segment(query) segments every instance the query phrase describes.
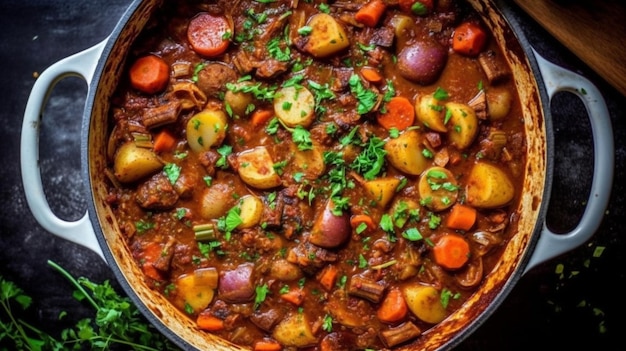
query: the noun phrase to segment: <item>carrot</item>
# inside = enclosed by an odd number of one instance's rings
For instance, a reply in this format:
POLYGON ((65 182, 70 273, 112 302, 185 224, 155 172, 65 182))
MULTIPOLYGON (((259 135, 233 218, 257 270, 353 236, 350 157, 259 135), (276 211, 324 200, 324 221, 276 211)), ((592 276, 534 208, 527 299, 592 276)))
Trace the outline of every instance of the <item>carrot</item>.
POLYGON ((452 208, 448 217, 446 221, 446 227, 453 229, 458 229, 467 231, 473 226, 476 220, 477 213, 476 209, 470 206, 456 203, 452 208))
POLYGON ((303 290, 299 289, 294 289, 296 290, 291 290, 286 293, 280 295, 281 299, 287 302, 289 302, 295 305, 295 306, 299 306, 303 303, 305 298, 305 294, 303 290))
POLYGON ((441 237, 437 242, 433 248, 433 254, 436 263, 445 268, 450 269, 457 269, 462 267, 468 261, 470 253, 470 248, 468 242, 461 236, 453 234, 449 234, 441 237))
POLYGON ((273 115, 273 111, 266 109, 257 109, 252 113, 251 118, 251 122, 253 126, 257 127, 261 126, 265 124, 270 120, 273 115))
POLYGON ((455 52, 470 56, 476 56, 482 51, 487 39, 487 34, 477 23, 469 22, 464 22, 455 28, 452 40, 452 47, 455 52))
POLYGON ((129 76, 131 84, 135 89, 148 94, 154 94, 160 92, 166 87, 169 80, 170 69, 167 63, 160 57, 152 55, 148 55, 140 58, 134 62, 129 71, 129 76))
POLYGON ((376 228, 376 225, 371 217, 371 216, 364 214, 356 214, 358 215, 353 215, 350 219, 350 224, 353 230, 355 230, 362 224, 360 223, 364 223, 367 225, 367 229, 371 230, 376 228))
POLYGON ((209 13, 203 12, 194 17, 189 23, 187 31, 187 38, 194 51, 203 56, 208 57, 215 57, 224 53, 228 47, 230 42, 229 37, 232 32, 230 24, 225 16, 214 15, 209 13))
POLYGON ((430 13, 434 8, 434 0, 399 0, 398 3, 400 9, 406 13, 410 13, 421 16, 430 13))
POLYGON ((196 321, 198 328, 208 331, 219 331, 224 329, 225 325, 223 320, 212 315, 208 313, 200 313, 197 318, 196 321))
POLYGON ((370 27, 375 27, 379 21, 386 9, 386 4, 381 0, 371 0, 357 11, 354 18, 358 22, 370 27))
POLYGON ((158 133, 154 140, 153 150, 156 152, 160 152, 167 151, 171 150, 176 144, 176 140, 168 130, 163 130, 158 133))
POLYGON ((396 288, 389 290, 389 291, 377 311, 377 318, 383 322, 392 323, 396 322, 404 318, 408 312, 408 308, 405 300, 400 290, 396 288))
POLYGON ((328 291, 332 290, 336 282, 338 271, 336 267, 332 265, 327 265, 321 272, 318 276, 318 281, 322 287, 328 291))
POLYGON ((383 113, 379 113, 377 119, 379 124, 388 130, 394 128, 399 130, 403 130, 409 127, 413 124, 415 116, 415 110, 414 106, 407 98, 399 96, 390 98, 386 105, 386 111, 383 113))
POLYGON ((383 79, 382 75, 381 75, 377 69, 370 67, 365 66, 367 67, 363 67, 360 71, 361 75, 365 80, 375 84, 380 83, 383 79))
POLYGON ((282 350, 282 345, 276 341, 272 340, 270 340, 264 339, 266 340, 262 340, 255 342, 253 350, 256 351, 278 351, 282 350))
POLYGON ((150 278, 156 280, 162 280, 163 278, 160 272, 153 265, 160 256, 161 258, 162 251, 162 247, 158 243, 152 242, 143 248, 143 251, 139 255, 139 261, 142 262, 141 268, 145 275, 150 278))

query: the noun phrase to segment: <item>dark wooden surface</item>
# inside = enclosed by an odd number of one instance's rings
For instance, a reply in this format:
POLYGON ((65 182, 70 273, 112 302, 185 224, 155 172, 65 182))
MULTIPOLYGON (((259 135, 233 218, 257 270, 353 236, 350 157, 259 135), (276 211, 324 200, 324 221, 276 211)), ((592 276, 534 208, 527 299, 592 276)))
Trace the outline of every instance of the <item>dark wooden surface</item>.
MULTIPOLYGON (((75 276, 84 276, 97 283, 107 279, 117 286, 113 274, 100 258, 88 250, 53 236, 38 225, 27 206, 22 185, 19 163, 19 146, 23 112, 29 94, 35 80, 34 75, 60 59, 98 43, 111 32, 130 0, 84 1, 36 0, 27 2, 10 0, 3 2, 0 19, 3 29, 0 33, 0 96, 2 100, 0 137, 1 163, 0 176, 0 275, 17 283, 34 299, 34 304, 24 318, 55 335, 81 318, 93 315, 93 310, 71 298, 72 286, 46 264, 47 260, 54 260, 75 276), (57 320, 61 310, 69 313, 63 320, 57 320)), ((607 101, 614 129, 616 150, 615 180, 611 200, 601 227, 589 242, 574 250, 541 265, 523 277, 497 311, 456 349, 461 350, 519 350, 580 349, 588 347, 594 350, 616 349, 608 345, 623 345, 622 333, 625 325, 626 303, 621 288, 626 281, 626 232, 623 227, 626 206, 624 202, 626 167, 626 105, 624 96, 518 8, 514 8, 514 19, 520 22, 530 43, 548 59, 587 77, 599 87, 607 101), (602 256, 595 258, 591 255, 596 247, 606 247, 602 256), (555 274, 555 268, 563 263, 564 274, 555 274), (607 330, 600 333, 601 324, 607 330)), ((80 171, 80 129, 86 84, 76 77, 60 81, 52 94, 43 119, 41 135, 40 162, 47 198, 55 213, 67 220, 79 219, 87 208, 80 171)), ((565 231, 573 227, 582 213, 588 192, 593 164, 591 133, 583 105, 575 98, 563 93, 552 101, 556 148, 555 180, 547 223, 555 230, 565 231)))

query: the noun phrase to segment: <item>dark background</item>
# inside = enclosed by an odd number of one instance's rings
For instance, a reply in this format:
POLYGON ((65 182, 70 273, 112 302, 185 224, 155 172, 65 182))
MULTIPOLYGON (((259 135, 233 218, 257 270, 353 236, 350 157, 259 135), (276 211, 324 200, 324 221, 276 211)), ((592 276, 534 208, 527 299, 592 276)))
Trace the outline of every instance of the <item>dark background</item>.
MULTIPOLYGON (((0 181, 0 276, 17 283, 35 301, 23 318, 58 338, 60 330, 74 325, 78 319, 94 315, 94 310, 72 298, 73 287, 47 264, 47 260, 55 261, 75 276, 84 276, 95 282, 110 280, 121 294, 112 272, 96 254, 84 248, 56 237, 41 228, 30 212, 23 191, 19 163, 19 147, 23 113, 36 74, 61 59, 98 43, 110 33, 131 0, 83 1, 39 0, 31 1, 3 0, 0 12, 0 97, 2 104, 0 111, 0 181), (61 311, 69 312, 63 320, 57 319, 61 311)), ((626 281, 626 233, 622 226, 625 213, 624 192, 626 137, 626 107, 625 98, 515 6, 511 4, 515 20, 521 23, 527 39, 546 59, 588 77, 602 92, 609 108, 615 136, 615 173, 612 196, 601 227, 590 241, 575 250, 542 264, 524 276, 496 312, 457 349, 462 350, 508 350, 590 348, 594 350, 616 349, 608 345, 622 345, 626 311, 626 299, 622 287, 626 281), (592 257, 596 247, 606 247, 601 257, 592 257), (556 266, 563 264, 564 272, 557 275, 556 266)), ((53 91, 43 118, 40 142, 40 164, 47 199, 57 215, 65 220, 77 220, 87 210, 80 166, 80 129, 87 84, 78 78, 69 78, 60 82, 53 91)), ((593 171, 593 158, 590 126, 582 103, 569 94, 561 93, 552 100, 552 111, 555 134, 555 175, 547 224, 554 230, 564 232, 574 227, 584 209, 593 171)))

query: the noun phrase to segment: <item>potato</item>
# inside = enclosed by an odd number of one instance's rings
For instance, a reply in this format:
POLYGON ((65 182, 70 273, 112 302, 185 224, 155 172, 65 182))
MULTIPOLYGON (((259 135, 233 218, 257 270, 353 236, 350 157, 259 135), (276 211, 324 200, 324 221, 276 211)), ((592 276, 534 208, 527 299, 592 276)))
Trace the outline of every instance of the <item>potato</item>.
POLYGON ((452 206, 456 201, 458 197, 458 184, 452 173, 448 170, 442 167, 435 166, 424 171, 420 177, 418 184, 418 191, 420 195, 421 203, 426 207, 433 211, 442 211, 452 206))
POLYGON ((385 208, 390 201, 394 196, 396 191, 397 186, 400 184, 400 180, 396 178, 392 177, 384 177, 365 182, 363 185, 367 190, 371 197, 371 199, 375 201, 378 207, 385 208))
POLYGON ((475 138, 478 132, 478 119, 473 109, 469 106, 465 104, 449 102, 444 105, 450 116, 448 123, 448 140, 459 149, 462 150, 471 145, 475 138))
POLYGON ((278 323, 275 327, 272 336, 280 343, 286 347, 296 347, 300 348, 312 345, 316 343, 317 339, 313 334, 311 327, 306 314, 300 313, 292 313, 278 323))
POLYGON ((274 163, 267 149, 263 146, 259 146, 253 149, 243 151, 237 155, 238 167, 238 172, 240 177, 246 184, 259 189, 269 189, 277 186, 281 184, 281 179, 273 167, 274 163))
POLYGON ((507 89, 489 89, 486 93, 487 102, 489 113, 489 118, 492 120, 500 120, 506 117, 510 110, 512 102, 512 97, 510 91, 507 89))
POLYGON ((117 179, 123 183, 133 182, 153 174, 162 169, 164 165, 162 162, 151 149, 139 147, 133 142, 128 142, 119 147, 115 155, 114 162, 114 173, 117 179))
POLYGON ((395 200, 392 204, 389 212, 390 216, 394 219, 394 223, 397 227, 402 228, 410 218, 413 211, 419 214, 420 206, 418 202, 410 198, 400 198, 395 200))
POLYGON ((281 281, 294 281, 301 278, 303 276, 303 272, 299 266, 284 259, 280 259, 272 260, 271 265, 270 272, 270 276, 277 279, 281 281))
POLYGON ((315 118, 314 110, 315 104, 315 100, 313 95, 306 87, 296 87, 290 86, 288 87, 282 88, 276 92, 273 103, 274 107, 274 111, 278 119, 287 126, 292 128, 299 125, 305 128, 311 125, 315 118))
POLYGON ((178 278, 175 283, 176 289, 176 294, 174 300, 176 305, 184 309, 187 306, 191 307, 195 313, 199 313, 207 307, 214 297, 218 282, 218 273, 216 269, 212 267, 196 269, 193 273, 184 275, 178 278))
POLYGON ((429 85, 435 82, 439 77, 446 65, 448 56, 448 49, 434 40, 422 40, 412 42, 406 46, 398 53, 397 60, 398 71, 403 78, 422 85, 429 85))
POLYGON ((402 14, 396 14, 391 18, 389 23, 393 27, 396 40, 396 47, 400 48, 405 47, 406 42, 410 40, 415 34, 414 33, 416 26, 414 20, 410 16, 402 14))
POLYGON ((430 160, 424 156, 422 152, 424 148, 421 134, 415 130, 407 130, 397 138, 393 139, 388 139, 385 144, 384 148, 387 153, 387 159, 392 166, 405 173, 412 175, 420 175, 430 164, 430 160))
POLYGON ((408 306, 411 312, 418 318, 426 323, 435 324, 441 322, 446 317, 447 312, 443 305, 442 305, 439 292, 434 287, 417 284, 413 284, 405 287, 402 290, 408 306))
POLYGON ((339 246, 345 243, 352 233, 350 222, 350 217, 347 212, 343 212, 339 215, 333 214, 334 205, 332 200, 328 200, 324 209, 315 219, 313 226, 310 232, 309 241, 313 244, 324 248, 331 249, 339 246))
POLYGON ((249 105, 253 103, 254 99, 251 93, 240 91, 242 87, 249 86, 252 84, 249 82, 234 83, 235 88, 234 91, 229 89, 225 92, 224 97, 224 101, 231 109, 234 115, 241 117, 245 116, 249 105))
POLYGON ((213 146, 221 144, 226 135, 227 119, 226 115, 223 111, 215 109, 206 109, 191 117, 187 123, 186 130, 187 140, 190 147, 193 151, 198 152, 209 150, 213 146))
POLYGON ((342 25, 334 19, 331 15, 323 13, 312 15, 307 24, 312 30, 307 39, 308 39, 303 48, 305 51, 316 57, 320 58, 329 56, 339 52, 345 49, 350 45, 348 37, 342 25))
POLYGON ((232 195, 233 189, 225 183, 217 183, 204 190, 203 194, 201 196, 201 201, 200 214, 203 219, 216 219, 223 216, 230 208, 234 206, 235 201, 232 195))
POLYGON ((313 149, 309 150, 299 150, 295 144, 291 144, 291 150, 293 154, 293 159, 288 162, 287 169, 290 174, 302 173, 306 179, 314 180, 321 176, 324 172, 326 167, 323 157, 323 149, 314 143, 313 145, 313 149))
POLYGON ((428 128, 437 132, 447 132, 447 128, 444 122, 444 106, 435 98, 433 94, 428 94, 426 95, 419 95, 416 100, 415 109, 417 119, 428 128))
POLYGON ((263 202, 258 197, 251 195, 245 195, 240 198, 238 205, 240 209, 240 217, 242 221, 238 226, 239 229, 252 227, 256 225, 260 222, 262 216, 263 210, 263 202))
POLYGON ((484 161, 475 164, 468 175, 466 188, 467 204, 480 208, 494 208, 503 206, 509 203, 514 198, 515 190, 512 181, 506 173, 500 168, 484 161))

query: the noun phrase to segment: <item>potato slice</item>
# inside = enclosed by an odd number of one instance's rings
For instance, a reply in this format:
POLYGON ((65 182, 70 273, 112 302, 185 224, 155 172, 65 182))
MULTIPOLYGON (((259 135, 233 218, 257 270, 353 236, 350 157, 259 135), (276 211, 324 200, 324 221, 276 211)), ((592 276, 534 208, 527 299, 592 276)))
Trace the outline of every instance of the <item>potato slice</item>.
POLYGON ((323 148, 320 146, 314 143, 312 149, 308 150, 299 150, 295 144, 290 144, 293 157, 288 163, 287 168, 287 172, 293 175, 297 173, 302 173, 306 179, 315 180, 323 174, 326 168, 323 157, 323 148))
POLYGON ((315 118, 314 110, 315 104, 315 100, 313 94, 305 87, 300 86, 300 87, 289 86, 289 87, 282 88, 276 92, 273 104, 274 104, 274 111, 279 120, 287 126, 292 128, 299 125, 305 128, 311 125, 315 118))
POLYGON ((155 173, 163 168, 164 165, 161 161, 151 149, 139 147, 133 142, 128 142, 119 147, 115 155, 114 164, 114 173, 117 179, 123 183, 133 182, 141 179, 155 173))
POLYGON ((316 343, 317 339, 313 334, 311 326, 306 314, 300 313, 292 313, 278 323, 275 328, 272 335, 278 342, 287 347, 296 347, 300 348, 312 345, 316 343))
POLYGON ((384 148, 387 153, 387 159, 392 166, 405 173, 412 175, 420 175, 430 164, 430 160, 424 156, 422 152, 424 148, 421 134, 415 130, 407 130, 397 138, 387 140, 384 148))
POLYGON ((421 320, 427 323, 434 324, 441 322, 446 317, 447 312, 443 305, 442 305, 439 292, 434 287, 416 284, 403 287, 403 293, 409 308, 414 315, 421 320))
POLYGON ((323 13, 312 15, 307 24, 312 29, 304 48, 305 51, 316 57, 326 57, 339 52, 347 48, 350 44, 345 31, 341 24, 334 19, 331 15, 323 13))
POLYGON ((263 210, 263 202, 258 197, 251 195, 244 195, 240 200, 238 205, 240 209, 240 217, 242 221, 238 227, 239 229, 244 228, 248 228, 252 227, 256 225, 260 222, 262 216, 263 210))
POLYGON ((273 167, 274 163, 266 147, 262 146, 259 146, 253 149, 246 150, 238 154, 237 158, 238 164, 238 170, 240 178, 247 184, 258 189, 269 189, 277 186, 281 184, 281 179, 273 167))
POLYGON ((450 102, 445 104, 446 109, 450 117, 448 123, 448 140, 459 149, 462 150, 471 145, 475 138, 478 132, 478 119, 473 109, 469 105, 458 103, 450 102))
POLYGON ((193 273, 184 275, 178 278, 175 283, 176 289, 174 301, 176 305, 183 309, 189 306, 196 314, 205 309, 213 299, 218 282, 218 273, 216 269, 212 267, 196 269, 193 273))
POLYGON ((418 190, 420 195, 421 203, 426 207, 433 211, 441 211, 447 209, 455 203, 458 197, 458 184, 452 173, 445 168, 434 166, 423 172, 419 179, 418 190))
POLYGON ((470 172, 467 181, 466 192, 468 204, 480 208, 494 208, 503 206, 509 203, 514 198, 515 190, 512 181, 506 173, 498 167, 492 164, 483 161, 475 164, 470 172))
POLYGON ((400 183, 400 179, 392 177, 385 177, 383 178, 379 178, 369 181, 364 182, 363 186, 365 187, 370 195, 372 200, 375 201, 376 205, 384 209, 390 201, 394 196, 397 188, 400 183))
POLYGON ((415 110, 417 119, 425 126, 430 129, 437 132, 447 132, 447 128, 444 122, 444 107, 439 100, 435 99, 434 94, 428 94, 426 95, 421 95, 416 99, 415 110))
POLYGON ((193 151, 198 152, 205 151, 216 145, 220 145, 223 141, 226 135, 227 119, 226 114, 220 110, 206 109, 191 117, 187 123, 186 130, 187 140, 190 147, 193 151))

